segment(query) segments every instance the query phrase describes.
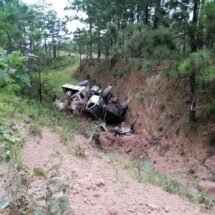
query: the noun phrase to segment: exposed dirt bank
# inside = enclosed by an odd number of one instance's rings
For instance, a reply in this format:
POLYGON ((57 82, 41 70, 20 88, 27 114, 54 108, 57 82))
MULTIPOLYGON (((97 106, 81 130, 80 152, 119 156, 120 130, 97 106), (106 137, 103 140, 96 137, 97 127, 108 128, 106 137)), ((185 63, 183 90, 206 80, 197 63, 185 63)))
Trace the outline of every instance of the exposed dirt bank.
POLYGON ((74 214, 81 215, 91 215, 100 214, 98 215, 135 214, 140 215, 144 214, 163 215, 167 214, 176 215, 184 214, 191 215, 196 215, 205 214, 197 207, 187 202, 178 196, 169 194, 157 187, 152 186, 139 183, 129 175, 127 171, 117 166, 113 166, 109 161, 107 155, 91 147, 89 148, 86 143, 88 140, 79 135, 75 136, 73 140, 71 140, 71 146, 65 146, 61 141, 60 137, 56 134, 47 129, 43 130, 41 139, 33 137, 26 145, 24 151, 24 164, 30 168, 39 167, 46 169, 52 166, 57 166, 60 176, 65 176, 69 181, 70 185, 73 189, 70 195, 70 202, 74 210, 74 214), (75 157, 71 150, 76 144, 81 144, 81 147, 85 147, 86 153, 86 158, 75 157))
POLYGON ((165 67, 165 63, 157 65, 151 75, 145 75, 139 66, 140 62, 134 62, 126 65, 123 61, 119 60, 114 67, 110 66, 109 62, 103 62, 98 65, 92 66, 85 65, 82 69, 82 73, 79 75, 80 79, 86 78, 90 78, 92 83, 96 83, 102 86, 113 85, 115 94, 129 100, 129 109, 126 119, 129 123, 134 125, 135 133, 132 137, 115 138, 108 134, 101 135, 101 142, 105 148, 113 149, 117 151, 140 155, 149 157, 160 171, 167 173, 172 173, 181 175, 190 182, 197 178, 198 180, 215 181, 214 174, 215 170, 214 165, 209 165, 210 161, 215 159, 215 144, 210 136, 215 130, 215 124, 211 123, 203 123, 195 128, 191 129, 188 120, 188 106, 187 102, 189 97, 188 90, 184 89, 183 84, 176 81, 168 81, 161 72, 165 67))

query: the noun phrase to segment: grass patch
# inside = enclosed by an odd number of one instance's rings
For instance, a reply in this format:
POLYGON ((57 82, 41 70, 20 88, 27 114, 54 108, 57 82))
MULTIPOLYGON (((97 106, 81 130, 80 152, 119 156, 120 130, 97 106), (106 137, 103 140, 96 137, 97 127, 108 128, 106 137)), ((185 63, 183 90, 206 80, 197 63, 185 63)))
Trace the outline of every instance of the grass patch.
MULTIPOLYGON (((59 112, 56 108, 52 106, 52 103, 45 100, 41 105, 36 99, 28 99, 11 94, 5 89, 1 89, 0 94, 0 118, 3 124, 11 124, 14 122, 19 125, 24 125, 23 130, 27 130, 22 132, 26 134, 28 132, 33 135, 41 136, 43 126, 44 127, 48 127, 53 129, 59 133, 63 136, 71 136, 77 132, 83 132, 84 128, 81 127, 75 119, 67 119, 66 114, 59 112)), ((73 77, 73 73, 75 72, 77 65, 78 60, 74 57, 65 57, 55 61, 59 63, 53 66, 54 70, 47 66, 48 70, 42 72, 43 77, 42 78, 45 83, 50 86, 52 92, 59 94, 63 92, 60 86, 66 82, 71 83, 76 83, 76 81, 73 77)), ((32 90, 37 89, 32 87, 32 90)))
POLYGON ((142 91, 138 92, 135 96, 135 99, 138 101, 143 102, 145 98, 145 96, 144 91, 142 91))
POLYGON ((87 153, 86 148, 81 145, 82 144, 77 144, 74 148, 74 155, 79 157, 86 158, 87 157, 87 153))
POLYGON ((166 105, 164 101, 160 101, 159 105, 158 106, 160 110, 160 111, 164 111, 166 107, 166 105))
POLYGON ((112 164, 113 166, 117 166, 127 170, 131 176, 135 178, 141 183, 152 184, 152 185, 160 187, 167 192, 173 194, 177 194, 187 199, 192 203, 201 205, 207 209, 211 210, 211 209, 215 207, 215 199, 214 197, 210 197, 207 193, 203 191, 199 191, 198 189, 194 187, 192 188, 187 186, 187 185, 180 181, 180 178, 173 176, 166 175, 156 170, 151 161, 147 160, 141 160, 134 158, 131 159, 129 163, 125 165, 125 162, 118 158, 118 156, 112 153, 108 153, 106 158, 108 163, 112 164))
POLYGON ((21 99, 14 95, 10 95, 0 92, 0 101, 1 113, 1 117, 5 121, 15 121, 22 124, 24 120, 28 120, 31 122, 32 128, 37 134, 41 134, 41 127, 45 126, 57 129, 59 127, 63 127, 65 132, 74 133, 82 130, 78 123, 75 119, 69 120, 66 118, 65 113, 60 112, 54 107, 50 103, 46 102, 39 104, 38 101, 21 99))
POLYGON ((43 87, 48 91, 58 96, 60 96, 62 95, 62 91, 61 86, 66 83, 75 84, 77 84, 77 80, 74 78, 74 74, 77 69, 79 65, 77 60, 76 57, 72 57, 72 62, 68 61, 70 62, 69 65, 60 63, 58 66, 54 66, 46 68, 44 72, 42 72, 42 79, 43 87))
POLYGON ((68 131, 69 133, 74 132, 81 131, 81 128, 75 119, 71 120, 67 120, 65 113, 60 112, 54 107, 50 104, 48 103, 38 104, 36 101, 32 100, 30 101, 26 101, 20 106, 18 110, 20 113, 23 112, 27 113, 31 120, 35 121, 35 119, 38 123, 37 125, 50 127, 55 128, 62 127, 68 131))
POLYGON ((213 207, 214 207, 214 202, 215 200, 209 197, 206 193, 198 191, 197 189, 193 188, 191 188, 182 183, 179 178, 172 176, 168 176, 163 174, 156 170, 151 162, 146 160, 141 163, 138 163, 138 165, 137 165, 137 161, 134 161, 134 165, 139 167, 138 168, 138 174, 137 176, 140 182, 154 184, 152 185, 158 186, 162 188, 166 191, 173 194, 178 194, 183 197, 184 197, 193 203, 198 204, 203 204, 209 209, 213 207))
POLYGON ((116 154, 112 153, 108 153, 106 156, 106 161, 111 164, 114 165, 120 165, 121 164, 119 159, 118 158, 116 154))
MULTIPOLYGON (((20 169, 22 158, 21 150, 20 144, 24 142, 17 138, 21 135, 20 137, 25 137, 29 135, 41 136, 43 127, 47 127, 53 130, 62 136, 67 138, 67 142, 71 145, 72 136, 76 133, 80 132, 84 133, 86 128, 80 126, 77 120, 73 119, 67 119, 66 114, 59 111, 49 103, 45 103, 41 104, 34 100, 27 100, 18 98, 14 95, 8 95, 0 91, 0 106, 2 107, 1 112, 0 126, 7 126, 10 130, 9 136, 4 137, 5 135, 3 130, 2 136, 0 132, 0 158, 10 162, 14 166, 20 169), (13 126, 14 124, 20 127, 13 132, 13 126), (22 142, 19 144, 15 143, 17 142, 22 142), (2 139, 4 141, 2 144, 2 139)), ((84 153, 80 150, 79 154, 83 155, 84 153)))

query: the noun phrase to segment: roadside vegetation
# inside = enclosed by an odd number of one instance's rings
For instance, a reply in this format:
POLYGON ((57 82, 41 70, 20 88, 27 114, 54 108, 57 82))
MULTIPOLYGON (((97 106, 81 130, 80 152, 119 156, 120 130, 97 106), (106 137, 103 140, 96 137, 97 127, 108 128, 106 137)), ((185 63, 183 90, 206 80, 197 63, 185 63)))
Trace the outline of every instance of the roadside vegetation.
POLYGON ((173 175, 166 176, 168 175, 163 174, 156 170, 151 162, 152 161, 146 160, 140 164, 136 164, 136 168, 140 167, 138 172, 137 170, 137 178, 138 178, 140 182, 153 184, 162 188, 169 193, 178 194, 183 197, 196 204, 203 205, 208 209, 212 209, 213 208, 215 203, 215 199, 214 198, 209 196, 206 191, 202 190, 202 191, 198 190, 197 185, 192 187, 190 187, 184 183, 182 181, 179 177, 173 175))
POLYGON ((140 183, 147 184, 155 185, 160 187, 167 192, 173 194, 177 194, 191 202, 200 205, 205 208, 209 210, 215 207, 215 201, 214 197, 209 196, 205 190, 200 190, 196 184, 191 187, 182 180, 180 176, 172 175, 167 175, 160 172, 156 169, 151 161, 146 158, 138 158, 134 157, 127 160, 123 159, 121 160, 120 156, 113 153, 107 153, 105 157, 106 161, 111 164, 115 168, 119 167, 129 172, 131 176, 138 180, 140 183), (126 161, 126 163, 123 162, 126 161))
MULTIPOLYGON (((68 119, 65 113, 61 113, 53 106, 50 95, 61 95, 61 85, 66 82, 71 81, 76 82, 72 76, 73 70, 75 67, 75 58, 57 58, 54 64, 56 64, 54 68, 48 66, 43 68, 41 80, 47 84, 42 84, 42 103, 39 102, 38 83, 38 77, 31 77, 34 75, 26 73, 27 80, 33 80, 30 85, 23 83, 22 79, 18 80, 12 76, 9 79, 11 83, 6 83, 5 79, 5 86, 1 88, 0 95, 0 160, 2 166, 5 162, 9 165, 9 169, 7 173, 8 181, 5 185, 6 192, 4 196, 1 195, 0 204, 0 210, 7 208, 5 213, 23 214, 71 214, 72 210, 69 204, 67 193, 70 192, 66 179, 61 177, 55 172, 51 170, 47 172, 41 168, 36 168, 32 171, 23 166, 22 155, 23 148, 30 135, 40 138, 43 128, 46 127, 58 133, 62 136, 72 140, 75 133, 84 131, 75 119, 68 119), (32 193, 28 190, 33 180, 39 177, 44 179, 41 184, 41 189, 45 192, 32 193), (22 90, 24 85, 29 91, 22 90), (51 193, 45 191, 49 190, 51 193), (60 66, 58 67, 58 61, 60 66)), ((5 63, 5 68, 15 70, 15 67, 5 63)), ((80 156, 84 153, 77 149, 80 156)), ((26 65, 23 61, 23 67, 26 65)))

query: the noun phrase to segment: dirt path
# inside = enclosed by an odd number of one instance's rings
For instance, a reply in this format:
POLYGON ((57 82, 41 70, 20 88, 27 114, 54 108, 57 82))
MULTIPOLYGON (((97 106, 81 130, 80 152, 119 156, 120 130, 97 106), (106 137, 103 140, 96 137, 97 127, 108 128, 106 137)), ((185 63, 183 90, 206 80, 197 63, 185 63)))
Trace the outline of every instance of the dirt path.
MULTIPOLYGON (((176 195, 172 195, 164 191, 158 187, 156 187, 139 183, 129 175, 128 171, 118 166, 114 166, 108 162, 107 157, 101 152, 88 148, 86 152, 86 158, 81 158, 72 154, 70 148, 62 143, 59 136, 47 129, 43 129, 41 140, 38 141, 38 138, 31 138, 25 147, 23 156, 24 158, 24 163, 30 168, 36 167, 49 168, 53 166, 58 166, 59 174, 68 178, 70 185, 74 190, 70 195, 70 201, 75 215, 124 215, 128 214, 145 215, 162 215, 166 214, 177 215, 198 215, 203 214, 198 207, 191 204, 176 195)), ((71 142, 76 142, 86 146, 87 141, 84 137, 77 135, 71 142)), ((71 143, 71 147, 75 145, 71 143)))

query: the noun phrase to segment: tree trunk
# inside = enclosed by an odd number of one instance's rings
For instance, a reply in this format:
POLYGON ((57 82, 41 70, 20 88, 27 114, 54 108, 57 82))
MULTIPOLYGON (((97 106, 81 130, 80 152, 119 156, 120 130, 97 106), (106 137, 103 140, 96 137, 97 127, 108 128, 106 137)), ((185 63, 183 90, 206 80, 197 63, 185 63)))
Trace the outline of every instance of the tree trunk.
POLYGON ((57 56, 57 47, 55 42, 53 45, 53 56, 55 60, 57 56))
POLYGON ((204 42, 204 20, 203 22, 204 18, 204 10, 205 0, 201 0, 199 4, 199 19, 198 24, 197 28, 198 26, 197 40, 198 48, 201 49, 203 48, 204 42))
POLYGON ((60 42, 59 40, 57 47, 58 57, 60 56, 60 42))
POLYGON ((144 21, 145 25, 147 25, 148 27, 149 21, 149 12, 148 3, 146 0, 144 10, 144 21))
POLYGON ((105 58, 108 59, 109 57, 109 47, 110 49, 109 43, 106 43, 105 46, 105 58))
POLYGON ((196 120, 196 109, 195 111, 196 103, 195 87, 196 83, 196 72, 194 71, 192 71, 190 75, 190 90, 191 96, 190 100, 191 104, 190 108, 189 121, 191 122, 195 122, 196 120))
POLYGON ((0 1, 0 7, 3 12, 4 10, 4 5, 3 1, 0 1))
POLYGON ((8 41, 8 52, 11 52, 13 48, 12 46, 12 42, 11 37, 9 33, 7 33, 8 41))
POLYGON ((48 44, 49 52, 49 57, 51 57, 51 44, 48 44))
POLYGON ((46 36, 44 39, 44 46, 46 54, 48 53, 47 45, 46 36))
POLYGON ((89 28, 90 36, 90 51, 89 49, 90 62, 92 62, 93 56, 92 51, 93 53, 93 49, 92 45, 93 47, 92 40, 92 23, 90 20, 90 30, 89 28))
POLYGON ((183 41, 183 57, 185 57, 186 53, 186 34, 184 30, 183 41))
MULTIPOLYGON (((199 6, 200 0, 193 0, 194 5, 193 6, 193 16, 191 30, 190 36, 191 46, 191 52, 196 52, 198 47, 197 40, 196 41, 197 32, 198 16, 199 6)), ((190 101, 191 102, 189 118, 190 122, 195 122, 196 120, 196 109, 195 111, 196 103, 196 96, 195 92, 196 84, 196 71, 194 70, 192 70, 190 76, 190 92, 191 96, 190 101)))
POLYGON ((156 0, 155 5, 155 11, 154 15, 153 28, 156 29, 158 28, 158 25, 160 20, 160 16, 161 4, 161 0, 156 0))
POLYGON ((39 100, 41 104, 42 102, 42 88, 41 75, 41 69, 39 69, 39 100))
POLYGON ((33 52, 33 39, 31 35, 30 38, 30 51, 33 52))
POLYGON ((100 45, 101 47, 100 42, 100 33, 98 29, 98 36, 97 49, 97 57, 98 63, 100 61, 101 53, 101 49, 100 45))
POLYGON ((191 49, 192 52, 196 52, 198 47, 197 44, 197 28, 199 7, 200 0, 193 0, 194 5, 193 6, 193 16, 191 29, 190 33, 191 49))
POLYGON ((57 46, 55 41, 53 41, 52 46, 53 51, 52 49, 53 52, 53 58, 56 59, 57 51, 57 46))
POLYGON ((79 45, 79 70, 81 73, 82 60, 82 54, 81 49, 81 45, 79 45))

